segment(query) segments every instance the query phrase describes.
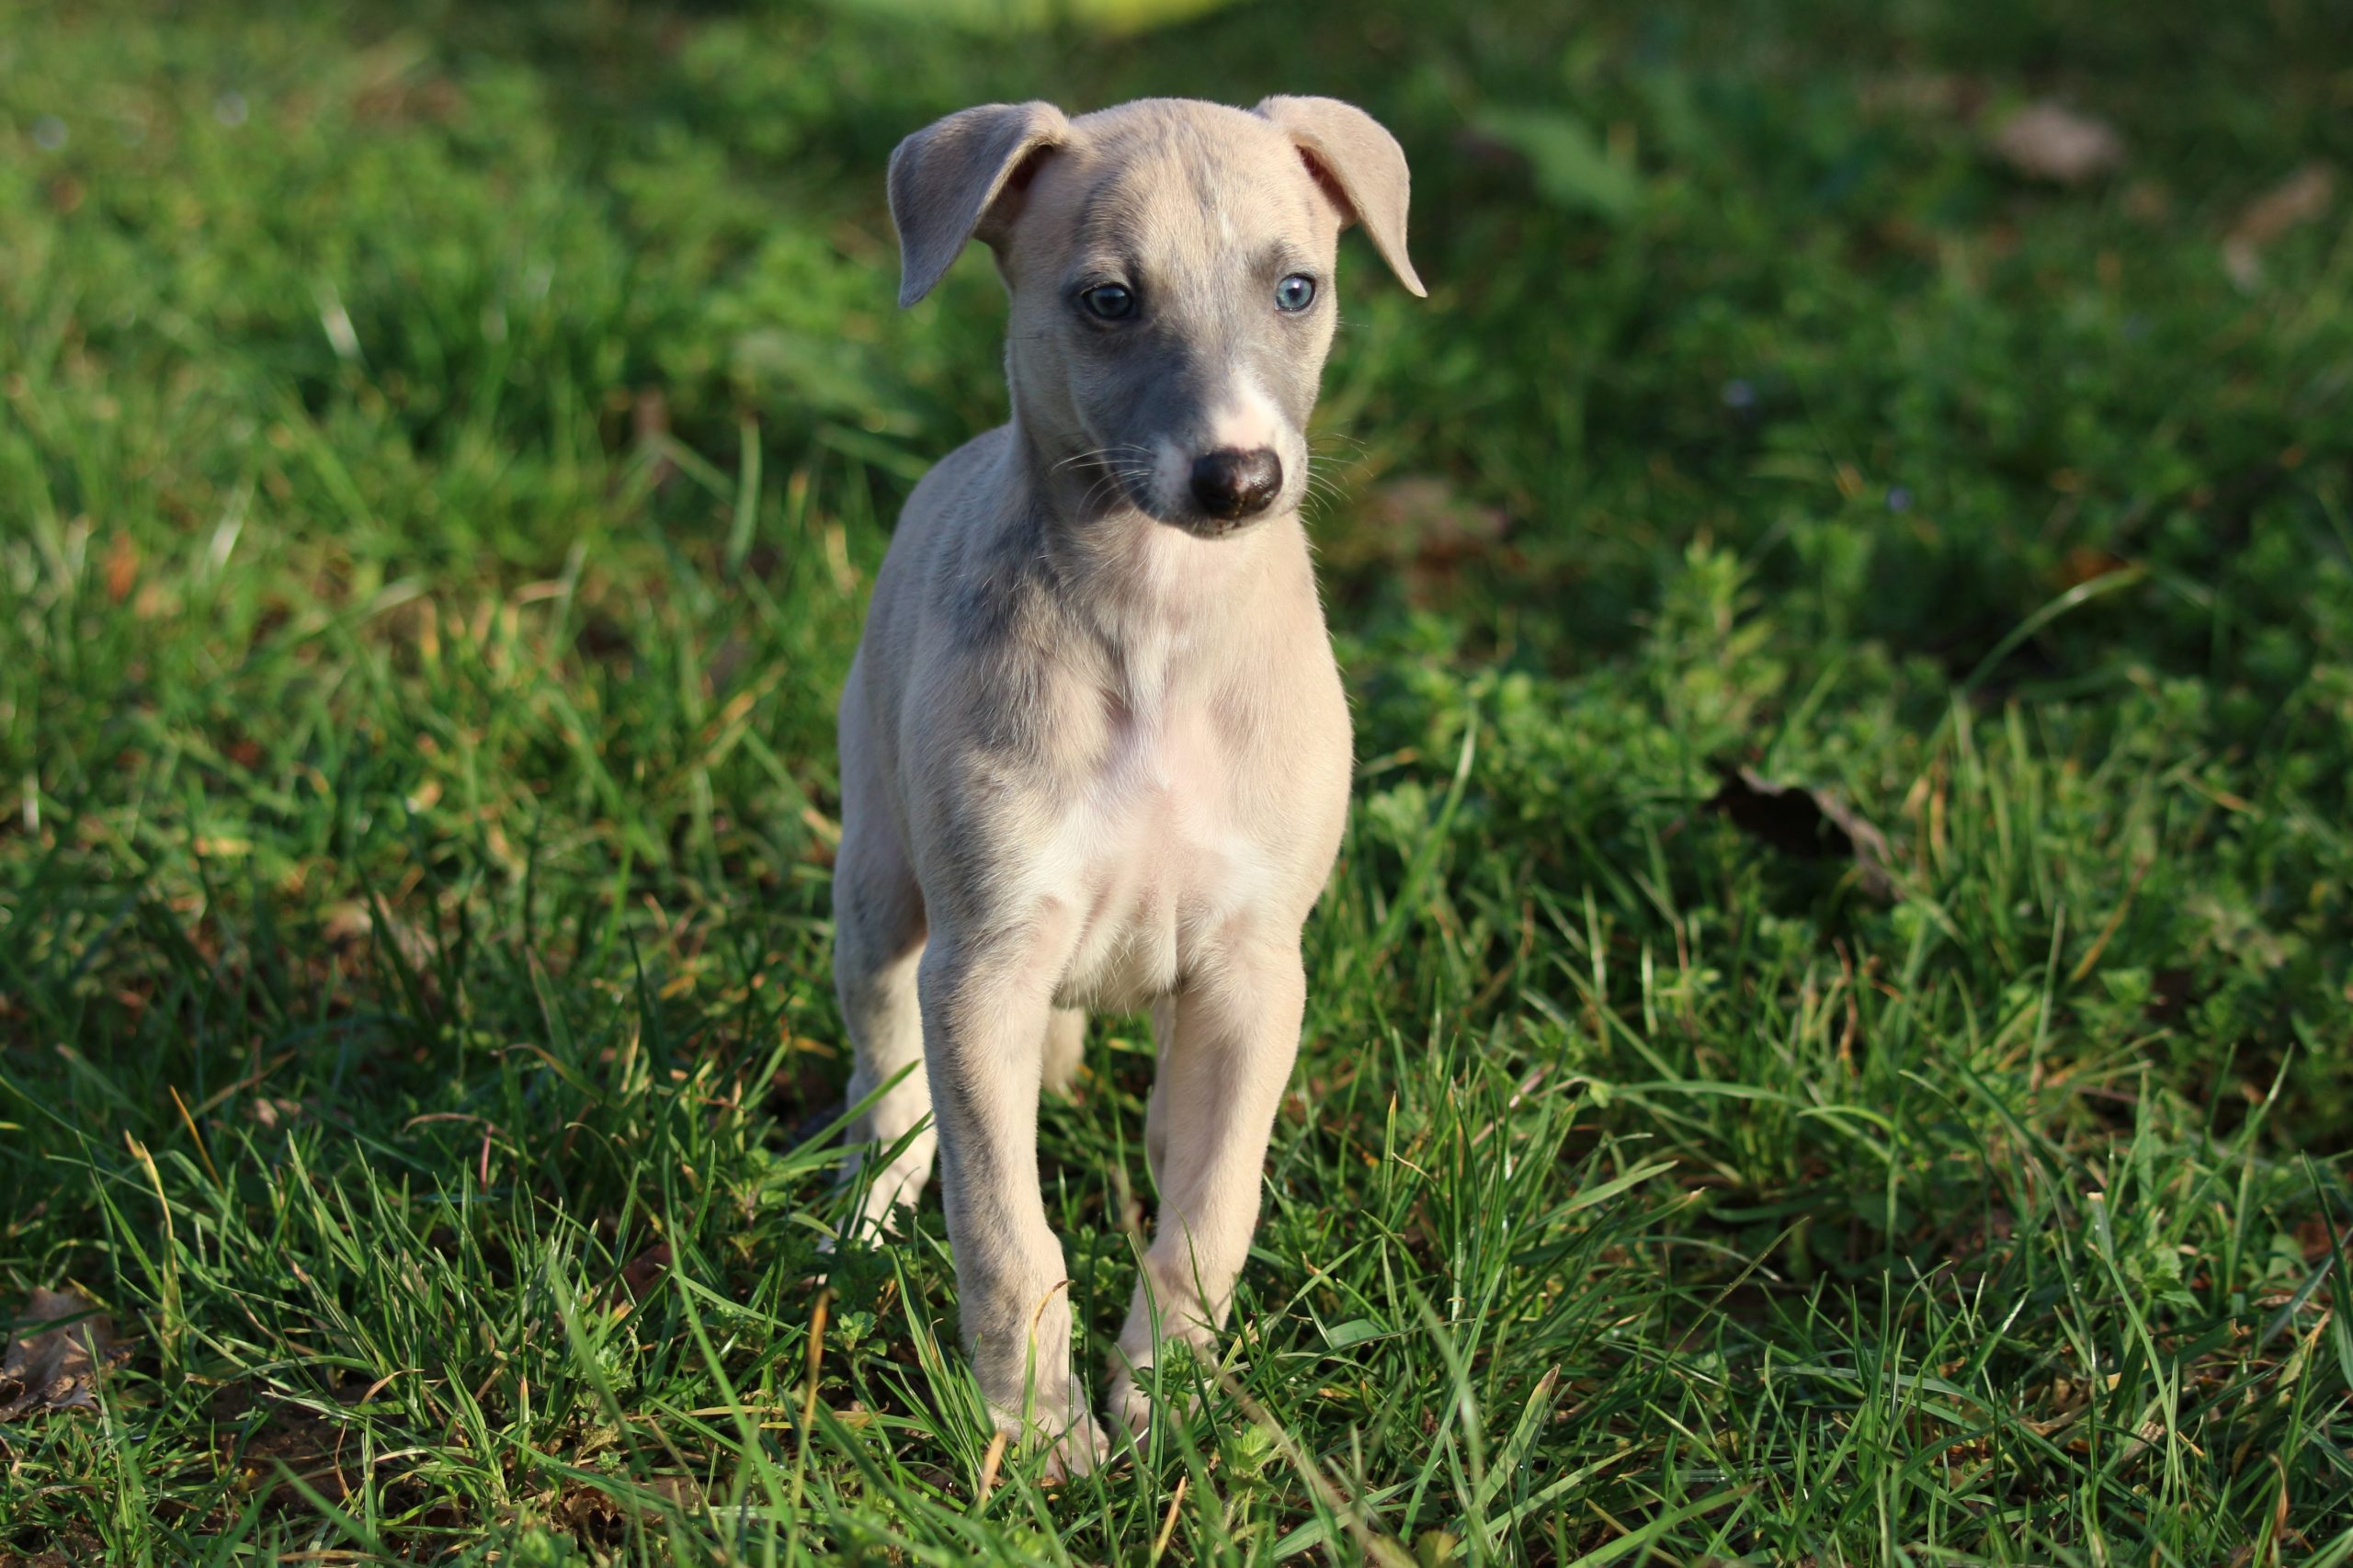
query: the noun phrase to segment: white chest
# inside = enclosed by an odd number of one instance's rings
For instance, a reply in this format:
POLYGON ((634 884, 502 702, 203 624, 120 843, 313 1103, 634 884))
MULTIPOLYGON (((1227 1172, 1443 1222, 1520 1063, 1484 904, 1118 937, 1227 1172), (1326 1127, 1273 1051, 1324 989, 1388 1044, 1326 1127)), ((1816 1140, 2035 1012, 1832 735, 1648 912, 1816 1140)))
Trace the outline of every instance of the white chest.
POLYGON ((1265 795, 1264 781, 1249 777, 1254 760, 1223 739, 1207 709, 1177 707, 1161 715, 1122 716, 1112 723, 1112 743, 1056 828, 1046 867, 1047 892, 1076 914, 1079 931, 1057 993, 1057 1005, 1127 1009, 1174 989, 1202 945, 1235 917, 1247 916, 1270 898, 1279 881, 1279 824, 1258 821, 1246 807, 1265 795))

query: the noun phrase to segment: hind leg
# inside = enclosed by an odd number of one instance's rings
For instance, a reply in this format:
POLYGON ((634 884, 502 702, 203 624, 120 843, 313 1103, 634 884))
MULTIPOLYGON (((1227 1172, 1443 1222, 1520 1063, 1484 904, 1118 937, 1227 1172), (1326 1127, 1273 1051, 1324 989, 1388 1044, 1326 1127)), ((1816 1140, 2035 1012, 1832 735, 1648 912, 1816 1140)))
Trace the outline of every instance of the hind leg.
POLYGON ((1147 1151, 1162 1203, 1114 1364, 1108 1407, 1111 1418, 1140 1433, 1150 1419, 1148 1373, 1164 1341, 1184 1341, 1205 1361, 1215 1362, 1217 1332, 1224 1324, 1258 1217, 1265 1164, 1273 1121, 1299 1046, 1305 985, 1296 939, 1243 935, 1230 943, 1219 960, 1154 1011, 1160 1059, 1147 1115, 1147 1151))
POLYGON ((907 1146, 872 1175, 855 1223, 860 1234, 891 1230, 893 1207, 918 1203, 933 1165, 936 1144, 928 1083, 922 1062, 924 1046, 915 978, 924 946, 919 896, 906 889, 879 888, 836 899, 835 985, 857 1054, 847 1093, 852 1106, 882 1090, 847 1130, 850 1153, 841 1180, 851 1183, 904 1139, 907 1146), (867 907, 845 911, 845 903, 867 907))
POLYGON ((1080 1008, 1058 1008, 1051 1012, 1044 1041, 1042 1085, 1047 1093, 1069 1094, 1084 1057, 1086 1014, 1080 1008))
POLYGON ((856 1057, 847 1096, 852 1106, 882 1090, 847 1130, 849 1151, 841 1179, 848 1185, 912 1132, 902 1153, 874 1172, 851 1229, 869 1236, 892 1229, 892 1210, 918 1202, 932 1168, 936 1145, 929 1085, 923 1062, 923 1032, 916 979, 927 927, 920 889, 893 824, 884 814, 853 722, 855 712, 847 702, 843 733, 844 831, 834 876, 835 988, 856 1057))

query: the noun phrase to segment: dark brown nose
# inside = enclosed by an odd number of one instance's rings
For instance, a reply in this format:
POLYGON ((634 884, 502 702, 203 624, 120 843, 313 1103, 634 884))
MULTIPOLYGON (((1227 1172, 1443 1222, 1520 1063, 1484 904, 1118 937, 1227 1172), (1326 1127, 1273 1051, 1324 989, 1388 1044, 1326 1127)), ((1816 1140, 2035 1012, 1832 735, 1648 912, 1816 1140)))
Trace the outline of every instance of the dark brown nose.
POLYGON ((1273 450, 1262 449, 1254 450, 1220 449, 1201 455, 1194 463, 1190 485, 1197 504, 1209 515, 1224 520, 1251 517, 1267 509, 1281 487, 1282 475, 1280 460, 1273 450))

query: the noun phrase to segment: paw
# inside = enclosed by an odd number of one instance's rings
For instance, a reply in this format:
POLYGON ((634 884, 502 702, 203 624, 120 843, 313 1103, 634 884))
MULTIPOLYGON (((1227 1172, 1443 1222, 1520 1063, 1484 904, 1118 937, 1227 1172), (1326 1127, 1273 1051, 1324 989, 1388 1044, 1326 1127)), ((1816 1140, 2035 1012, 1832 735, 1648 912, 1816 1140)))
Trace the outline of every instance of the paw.
POLYGON ((1138 1368, 1133 1374, 1123 1368, 1113 1372, 1107 1396, 1106 1414, 1108 1424, 1115 1429, 1124 1431, 1138 1447, 1142 1447, 1148 1433, 1152 1414, 1151 1401, 1144 1388, 1138 1383, 1138 1376, 1150 1377, 1150 1368, 1138 1368))
POLYGON ((1215 1368, 1214 1349, 1179 1338, 1164 1342, 1163 1349, 1176 1352, 1155 1379, 1151 1352, 1143 1353, 1141 1360, 1122 1353, 1112 1370, 1105 1406, 1108 1425, 1125 1433, 1141 1449, 1155 1413, 1154 1384, 1157 1381, 1158 1411, 1181 1421, 1197 1415, 1203 1404, 1199 1382, 1203 1368, 1215 1368))
POLYGON ((1073 1423, 1052 1440, 1043 1466, 1042 1477, 1049 1484, 1088 1474, 1108 1461, 1111 1451, 1108 1437, 1092 1415, 1081 1408, 1073 1423))
MULTIPOLYGON (((918 1207, 929 1176, 929 1157, 920 1161, 906 1157, 877 1171, 858 1197, 856 1209, 843 1227, 845 1238, 865 1245, 879 1246, 899 1233, 903 1210, 918 1207)), ((843 1186, 854 1186, 858 1174, 854 1168, 844 1175, 843 1186)))
POLYGON ((878 1204, 872 1192, 842 1221, 835 1233, 819 1236, 815 1250, 826 1267, 843 1250, 870 1250, 883 1247, 898 1231, 899 1218, 896 1207, 886 1200, 878 1204))
POLYGON ((1034 1409, 1028 1420, 999 1406, 994 1409, 997 1426, 1015 1444, 1027 1449, 1043 1446, 1046 1454, 1040 1478, 1051 1483, 1090 1473, 1109 1459, 1110 1441, 1090 1411, 1072 1401, 1063 1401, 1059 1417, 1043 1409, 1034 1409))

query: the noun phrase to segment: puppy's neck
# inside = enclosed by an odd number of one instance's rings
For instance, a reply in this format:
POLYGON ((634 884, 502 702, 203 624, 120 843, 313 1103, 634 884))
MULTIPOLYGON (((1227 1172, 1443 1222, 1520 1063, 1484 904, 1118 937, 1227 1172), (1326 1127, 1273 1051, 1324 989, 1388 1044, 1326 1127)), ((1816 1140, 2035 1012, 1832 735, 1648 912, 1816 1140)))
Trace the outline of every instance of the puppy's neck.
POLYGON ((1049 454, 1026 437, 1017 417, 1008 431, 1006 487, 1039 533, 1034 547, 1065 591, 1064 608, 1091 628, 1121 664, 1195 659, 1212 665, 1251 655, 1265 627, 1299 599, 1321 618, 1303 527, 1296 509, 1267 516, 1221 538, 1201 537, 1141 511, 1104 470, 1049 454))

